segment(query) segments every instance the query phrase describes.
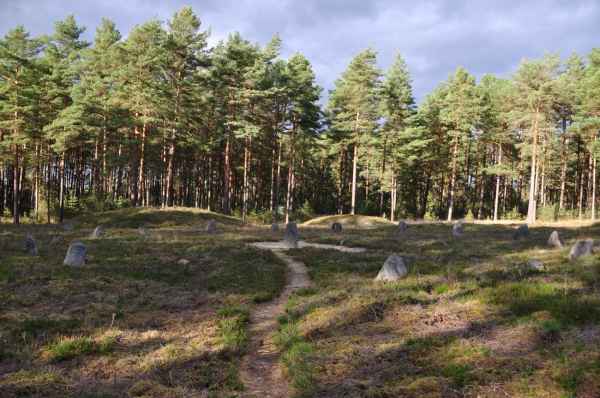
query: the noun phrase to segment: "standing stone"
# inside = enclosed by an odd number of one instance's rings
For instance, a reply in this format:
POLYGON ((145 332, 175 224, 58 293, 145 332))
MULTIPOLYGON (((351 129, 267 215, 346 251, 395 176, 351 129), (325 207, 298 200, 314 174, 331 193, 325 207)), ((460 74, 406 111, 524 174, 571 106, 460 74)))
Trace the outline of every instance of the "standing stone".
POLYGON ((463 236, 463 227, 461 221, 457 221, 453 228, 453 235, 458 236, 463 236))
POLYGON ((283 243, 288 246, 292 248, 297 248, 298 246, 298 235, 296 222, 292 221, 287 224, 284 236, 283 243))
POLYGON ((85 261, 87 246, 82 243, 74 243, 69 247, 67 255, 64 261, 64 265, 71 266, 85 266, 85 261))
POLYGON ((345 242, 345 240, 341 240, 339 244, 341 246, 343 246, 345 242))
POLYGON ((594 244, 593 240, 588 238, 588 239, 579 240, 572 248, 570 254, 570 259, 577 259, 593 255, 593 246, 594 244))
POLYGON ((103 237, 105 233, 105 229, 101 226, 97 226, 91 234, 90 236, 93 238, 99 238, 103 237))
POLYGON ((278 232, 279 230, 279 228, 278 223, 275 222, 270 226, 269 231, 272 232, 278 232))
POLYGON ((517 240, 528 240, 529 238, 529 230, 528 225, 524 224, 520 226, 519 226, 516 233, 515 232, 514 239, 517 240))
POLYGON ((561 242, 557 231, 553 231, 548 240, 548 246, 549 250, 556 249, 562 249, 563 247, 562 243, 561 242))
POLYGON ((64 230, 68 230, 69 231, 73 230, 73 226, 72 222, 66 222, 68 223, 64 223, 62 227, 64 230))
POLYGON ((332 225, 332 231, 335 232, 341 232, 342 230, 342 225, 338 221, 334 221, 332 225))
POLYGON ((61 236, 57 236, 52 239, 51 244, 54 245, 58 244, 62 242, 62 238, 61 236))
POLYGON ((26 250, 30 253, 37 254, 38 252, 38 246, 35 238, 33 235, 29 235, 26 240, 26 250))
POLYGON ((400 236, 406 236, 407 234, 407 226, 405 221, 403 220, 401 220, 398 225, 398 232, 400 236))
POLYGON ((375 281, 385 280, 386 281, 395 281, 403 275, 407 273, 407 269, 402 258, 397 255, 398 254, 392 253, 385 262, 382 268, 375 279, 375 281))
POLYGON ((216 231, 216 223, 214 219, 211 219, 208 224, 205 231, 212 232, 216 231))
POLYGON ((530 269, 535 270, 543 270, 544 268, 544 266, 538 261, 530 259, 529 259, 525 261, 525 265, 530 269))
POLYGON ((140 225, 139 230, 140 234, 143 235, 150 235, 150 232, 145 228, 141 226, 140 225))

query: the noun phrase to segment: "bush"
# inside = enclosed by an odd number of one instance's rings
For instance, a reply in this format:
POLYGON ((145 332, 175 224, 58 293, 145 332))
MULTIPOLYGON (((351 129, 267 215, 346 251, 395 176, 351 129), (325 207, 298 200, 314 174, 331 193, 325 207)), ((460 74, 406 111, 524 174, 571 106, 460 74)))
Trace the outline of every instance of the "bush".
POLYGON ((558 208, 557 204, 552 204, 550 205, 544 206, 537 209, 537 219, 541 221, 556 221, 558 216, 558 208))
POLYGON ((378 216, 379 214, 379 207, 376 203, 369 200, 366 201, 361 203, 358 208, 357 213, 361 215, 372 216, 378 216))
POLYGON ((522 214, 518 211, 516 205, 513 209, 502 214, 501 219, 510 220, 521 220, 524 218, 522 214))
POLYGON ((312 207, 308 201, 306 201, 300 208, 292 212, 292 220, 300 222, 305 222, 315 217, 312 207))

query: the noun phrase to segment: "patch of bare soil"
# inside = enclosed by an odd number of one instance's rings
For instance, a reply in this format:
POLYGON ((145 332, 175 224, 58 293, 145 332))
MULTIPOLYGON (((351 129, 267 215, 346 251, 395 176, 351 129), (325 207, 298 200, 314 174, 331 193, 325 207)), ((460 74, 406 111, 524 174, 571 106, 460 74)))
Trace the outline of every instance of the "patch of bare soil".
MULTIPOLYGON (((275 317, 283 314, 283 308, 292 293, 311 284, 307 265, 283 253, 282 250, 290 249, 279 242, 260 242, 252 245, 260 248, 272 250, 278 257, 287 262, 289 270, 286 276, 286 285, 281 295, 275 299, 258 305, 252 311, 250 324, 247 332, 250 343, 249 353, 245 356, 240 367, 238 375, 246 389, 242 397, 290 397, 291 389, 284 380, 282 367, 278 359, 278 354, 273 342, 273 335, 276 325, 275 317)), ((299 247, 312 246, 322 248, 331 248, 343 251, 365 251, 361 248, 350 248, 332 245, 308 244, 304 242, 299 242, 299 247)))

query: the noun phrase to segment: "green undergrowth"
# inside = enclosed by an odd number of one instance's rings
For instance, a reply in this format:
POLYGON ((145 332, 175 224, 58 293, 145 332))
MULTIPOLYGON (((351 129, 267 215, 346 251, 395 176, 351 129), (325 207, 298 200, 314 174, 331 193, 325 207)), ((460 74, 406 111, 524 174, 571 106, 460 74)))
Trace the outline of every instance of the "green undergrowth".
POLYGON ((0 371, 0 396, 66 397, 79 396, 159 396, 180 397, 199 396, 230 397, 238 395, 244 388, 237 376, 237 368, 247 346, 246 326, 250 319, 250 310, 257 303, 275 298, 285 285, 285 264, 269 251, 256 250, 245 243, 270 238, 267 232, 232 218, 196 210, 143 208, 90 214, 73 219, 74 231, 65 231, 58 225, 26 224, 14 226, 7 223, 0 226, 0 371), (86 265, 82 267, 66 267, 63 263, 69 244, 81 242, 87 245, 86 265), (33 234, 39 245, 39 254, 25 252, 25 238, 33 234), (106 231, 104 238, 93 239, 89 236, 97 225, 103 225, 106 231), (217 231, 210 233, 204 230, 210 219, 216 219, 217 231), (152 234, 144 236, 137 229, 142 225, 152 234), (55 236, 62 236, 62 243, 50 244, 55 236))
POLYGON ((569 249, 580 238, 600 239, 600 224, 542 224, 531 227, 531 239, 515 242, 513 235, 518 225, 464 223, 464 237, 452 236, 452 223, 408 223, 408 237, 398 237, 396 225, 376 224, 368 228, 343 227, 342 233, 333 233, 327 227, 333 218, 308 229, 304 235, 314 242, 335 244, 344 239, 345 245, 370 248, 366 253, 347 253, 309 248, 291 250, 290 254, 309 265, 313 285, 292 295, 285 308, 286 315, 278 319, 276 339, 288 377, 297 397, 380 397, 501 396, 522 397, 545 396, 551 397, 600 396, 600 283, 600 265, 597 256, 569 261, 569 249), (373 282, 388 254, 397 252, 404 260, 409 274, 394 282, 373 282), (554 251, 547 250, 547 239, 555 229, 567 247, 554 251), (544 270, 531 270, 524 265, 528 258, 541 262, 544 270))

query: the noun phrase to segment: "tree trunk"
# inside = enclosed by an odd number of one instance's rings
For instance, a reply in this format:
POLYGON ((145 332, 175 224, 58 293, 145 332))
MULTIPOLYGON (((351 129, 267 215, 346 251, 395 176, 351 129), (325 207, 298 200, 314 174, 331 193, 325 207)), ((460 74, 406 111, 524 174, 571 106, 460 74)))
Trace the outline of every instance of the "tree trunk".
POLYGON ((19 182, 19 149, 17 143, 14 146, 14 152, 13 175, 13 224, 18 225, 19 223, 19 201, 20 197, 19 182))
POLYGON ((453 154, 452 167, 451 177, 449 189, 449 193, 448 212, 447 221, 452 221, 452 216, 454 204, 455 187, 457 170, 458 142, 458 136, 456 136, 454 142, 453 154))
POLYGON ((243 185, 244 183, 243 192, 243 221, 246 222, 247 220, 248 209, 249 191, 249 181, 250 159, 250 154, 251 138, 249 135, 246 139, 246 145, 244 153, 244 178, 243 185))
POLYGON ((350 214, 355 215, 356 191, 357 168, 358 156, 358 142, 354 140, 353 161, 353 169, 352 182, 351 205, 351 210, 350 214))

